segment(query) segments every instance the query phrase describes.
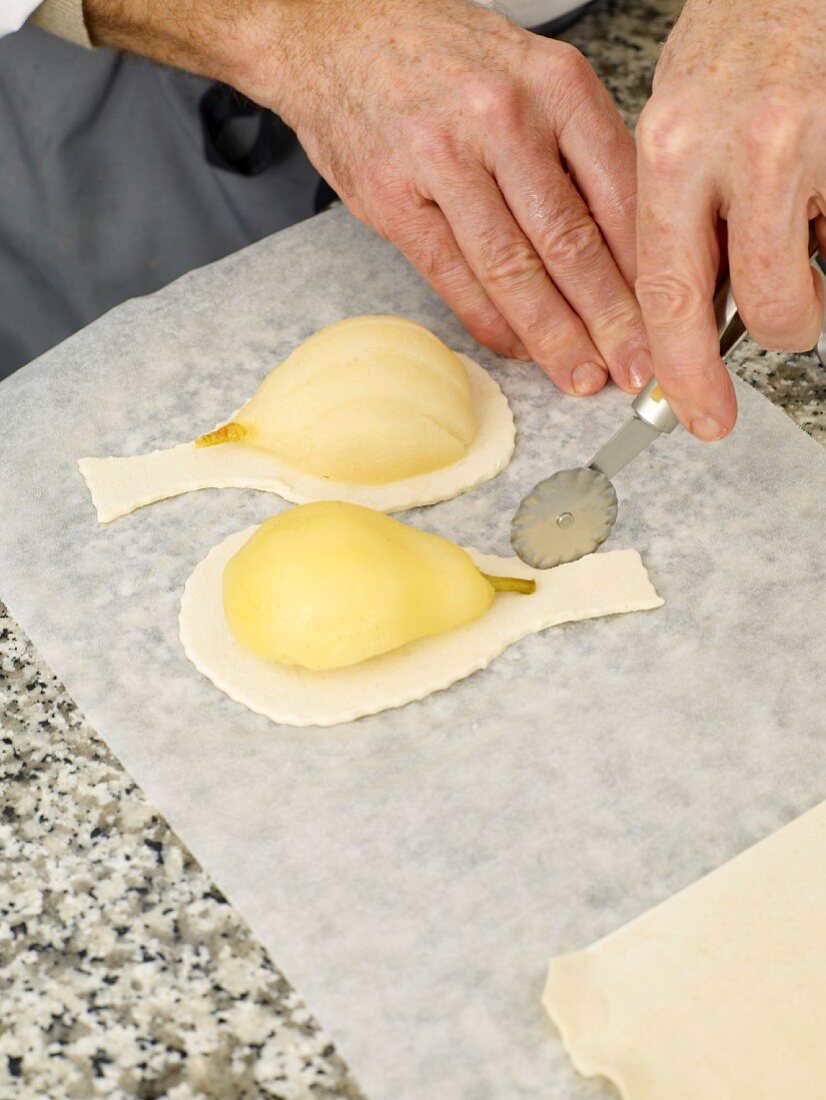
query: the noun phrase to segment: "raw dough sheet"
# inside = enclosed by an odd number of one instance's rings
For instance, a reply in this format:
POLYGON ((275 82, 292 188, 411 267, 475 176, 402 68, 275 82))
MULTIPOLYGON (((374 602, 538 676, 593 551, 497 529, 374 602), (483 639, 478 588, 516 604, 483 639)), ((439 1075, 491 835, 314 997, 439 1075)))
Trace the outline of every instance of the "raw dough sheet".
POLYGON ((290 466, 265 451, 240 444, 230 444, 198 449, 193 442, 130 457, 81 458, 78 464, 90 490, 99 521, 105 524, 149 504, 191 491, 210 488, 250 488, 271 492, 297 504, 320 500, 342 500, 387 512, 397 512, 442 501, 474 488, 495 476, 505 467, 513 454, 515 429, 512 413, 499 386, 483 367, 460 353, 468 375, 471 402, 478 430, 464 458, 450 465, 424 474, 381 485, 345 484, 317 477, 290 466))
POLYGON ((233 534, 209 552, 187 581, 181 606, 180 628, 183 647, 194 665, 231 698, 274 721, 296 726, 332 726, 407 704, 445 688, 488 665, 512 643, 532 633, 561 623, 661 607, 663 601, 653 588, 637 551, 629 550, 600 553, 546 572, 531 569, 517 558, 488 555, 466 548, 480 570, 492 575, 534 577, 537 588, 532 595, 498 594, 486 615, 445 634, 425 638, 352 667, 321 672, 274 664, 244 649, 232 636, 222 606, 222 582, 225 565, 255 531, 255 527, 233 534))
POLYGON ((578 1069, 586 1075, 600 1074, 615 1082, 626 1100, 823 1100, 826 1089, 826 803, 684 891, 587 950, 552 960, 544 1000, 578 1069))
POLYGON ((486 672, 408 706, 328 730, 278 727, 225 698, 187 661, 177 633, 181 592, 195 565, 221 540, 281 508, 272 495, 240 490, 193 492, 100 528, 76 462, 84 454, 134 453, 191 437, 223 414, 220 392, 251 393, 269 365, 322 325, 361 312, 410 315, 489 369, 507 395, 519 427, 515 457, 501 476, 456 499, 410 515, 411 523, 497 554, 508 554, 508 524, 521 496, 550 471, 586 461, 628 416, 629 397, 611 389, 588 401, 562 397, 536 367, 503 361, 476 346, 401 256, 339 210, 302 224, 113 312, 0 385, 0 594, 104 738, 253 928, 337 1045, 369 1100, 616 1100, 616 1091, 577 1076, 540 1003, 549 958, 590 944, 723 863, 826 797, 826 519, 826 455, 779 411, 739 383, 740 422, 731 441, 704 447, 680 432, 655 444, 616 479, 621 511, 607 547, 637 547, 666 606, 654 613, 567 624, 513 644, 486 672))

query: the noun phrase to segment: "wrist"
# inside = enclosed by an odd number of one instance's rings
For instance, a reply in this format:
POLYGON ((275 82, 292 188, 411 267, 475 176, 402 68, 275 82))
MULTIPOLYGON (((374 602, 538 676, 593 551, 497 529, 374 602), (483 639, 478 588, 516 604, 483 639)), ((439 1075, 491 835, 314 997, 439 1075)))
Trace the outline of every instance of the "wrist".
MULTIPOLYGON (((334 73, 339 69, 343 50, 357 54, 351 47, 354 39, 364 37, 367 24, 384 9, 384 4, 358 5, 351 0, 260 0, 256 3, 243 5, 244 11, 235 28, 229 83, 255 102, 270 108, 295 129, 300 125, 302 113, 313 110, 319 100, 330 98, 326 88, 337 83, 334 73)), ((349 56, 344 63, 352 79, 356 79, 359 66, 358 56, 349 56)))
POLYGON ((498 13, 473 0, 367 0, 263 0, 251 6, 239 27, 233 85, 254 101, 272 109, 296 130, 328 107, 348 105, 352 111, 370 110, 371 104, 363 90, 373 82, 406 69, 413 71, 423 66, 422 54, 441 51, 447 63, 479 50, 495 51, 497 43, 506 48, 515 39, 522 44, 531 36, 498 13))
POLYGON ((336 4, 328 4, 321 0, 256 0, 252 3, 242 5, 244 9, 235 23, 230 48, 228 83, 254 101, 273 110, 293 126, 292 107, 299 90, 308 83, 314 60, 321 51, 321 46, 312 44, 316 24, 323 24, 328 9, 333 8, 329 19, 335 18, 336 4))

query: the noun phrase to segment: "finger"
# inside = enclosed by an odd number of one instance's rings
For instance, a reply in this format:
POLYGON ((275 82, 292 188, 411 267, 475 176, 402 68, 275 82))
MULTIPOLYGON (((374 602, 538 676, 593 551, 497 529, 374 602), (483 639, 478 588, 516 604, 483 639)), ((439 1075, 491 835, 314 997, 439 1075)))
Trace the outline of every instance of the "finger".
POLYGON ((633 288, 637 273, 636 234, 637 180, 636 148, 632 137, 605 87, 585 58, 576 51, 567 63, 567 95, 555 98, 551 105, 559 148, 575 181, 606 241, 619 269, 628 285, 633 288))
POLYGON ((636 287, 652 351, 656 376, 681 421, 701 440, 716 440, 730 432, 736 418, 736 400, 731 380, 719 354, 719 339, 713 304, 719 257, 710 185, 691 173, 689 164, 671 156, 670 137, 654 130, 640 132, 640 161, 638 227, 639 274, 636 287))
POLYGON ((521 339, 534 359, 560 388, 570 394, 590 394, 603 387, 608 377, 606 365, 583 324, 552 283, 541 259, 516 223, 495 182, 480 164, 469 163, 462 168, 461 181, 443 175, 431 182, 431 193, 441 208, 469 265, 491 299, 521 339))
POLYGON ((443 214, 433 203, 427 202, 418 208, 408 212, 396 232, 390 231, 388 235, 456 315, 471 335, 479 342, 506 357, 530 359, 528 351, 484 290, 465 259, 443 214))
POLYGON ((740 201, 731 203, 728 220, 729 258, 733 293, 741 316, 751 336, 764 347, 788 351, 810 350, 817 342, 822 328, 824 312, 822 280, 811 266, 809 256, 809 226, 806 204, 793 195, 791 188, 777 189, 755 195, 756 188, 748 187, 740 201))
POLYGON ((640 310, 634 294, 617 266, 605 240, 569 176, 553 157, 525 154, 523 142, 521 157, 516 149, 508 148, 494 162, 495 176, 510 209, 542 260, 553 282, 584 324, 616 384, 629 391, 639 390, 651 377, 653 366, 640 310))

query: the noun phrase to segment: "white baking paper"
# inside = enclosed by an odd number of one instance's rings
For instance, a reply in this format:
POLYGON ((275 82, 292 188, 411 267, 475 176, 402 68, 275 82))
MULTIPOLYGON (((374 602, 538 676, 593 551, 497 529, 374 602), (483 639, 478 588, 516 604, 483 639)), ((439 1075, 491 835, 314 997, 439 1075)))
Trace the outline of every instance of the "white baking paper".
POLYGON ((212 545, 281 507, 271 496, 247 490, 204 491, 160 503, 101 530, 75 462, 82 454, 137 453, 195 436, 296 343, 325 324, 359 312, 396 312, 426 323, 446 342, 489 366, 511 401, 518 427, 517 455, 500 477, 461 498, 410 514, 411 522, 494 553, 507 553, 509 519, 522 494, 546 473, 587 460, 627 414, 629 398, 613 389, 586 401, 561 396, 534 366, 505 362, 478 348, 399 255, 339 210, 303 224, 114 311, 0 385, 0 594, 109 744, 248 921, 335 1040, 370 1100, 595 1100, 612 1092, 576 1078, 539 1003, 548 957, 587 946, 826 797, 826 455, 778 410, 740 384, 741 424, 730 441, 705 447, 678 430, 616 477, 621 513, 611 545, 638 548, 666 605, 656 613, 564 625, 515 644, 487 669, 419 703, 327 731, 278 728, 222 696, 185 658, 177 637, 177 611, 185 579, 212 545))

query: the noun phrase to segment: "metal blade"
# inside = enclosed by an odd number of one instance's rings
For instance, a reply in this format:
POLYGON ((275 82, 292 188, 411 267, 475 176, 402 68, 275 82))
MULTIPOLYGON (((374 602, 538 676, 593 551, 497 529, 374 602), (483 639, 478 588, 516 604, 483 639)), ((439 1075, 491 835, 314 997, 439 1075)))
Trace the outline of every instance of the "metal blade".
POLYGON ((720 339, 721 357, 724 359, 737 347, 747 334, 746 326, 737 312, 721 335, 720 339))
POLYGON ((655 439, 663 434, 635 415, 629 420, 613 435, 592 460, 589 466, 600 471, 610 480, 634 458, 638 455, 655 439))
POLYGON ((544 569, 575 560, 595 550, 609 535, 617 516, 617 497, 611 482, 599 471, 588 467, 558 472, 538 483, 522 502, 512 522, 511 543, 519 557, 534 568, 544 569))

